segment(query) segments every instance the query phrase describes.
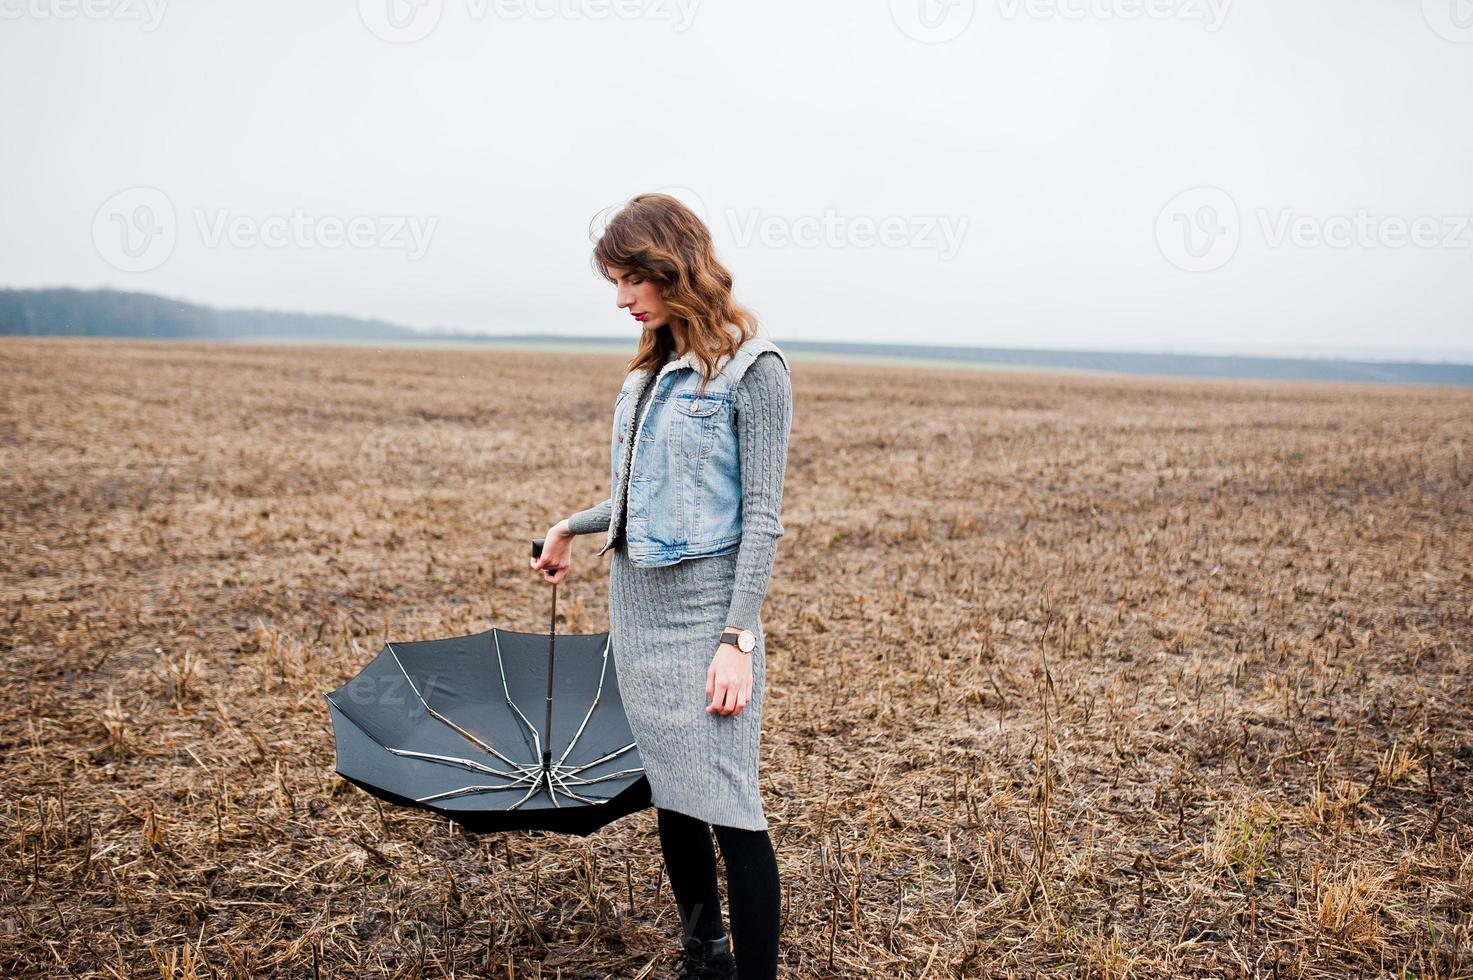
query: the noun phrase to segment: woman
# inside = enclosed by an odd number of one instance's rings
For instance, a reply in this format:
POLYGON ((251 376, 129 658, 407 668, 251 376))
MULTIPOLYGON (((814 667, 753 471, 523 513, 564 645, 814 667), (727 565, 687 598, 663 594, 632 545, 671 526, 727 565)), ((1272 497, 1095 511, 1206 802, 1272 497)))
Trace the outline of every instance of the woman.
POLYGON ((731 298, 732 278, 715 256, 709 231, 701 220, 671 195, 635 196, 611 221, 594 247, 594 265, 617 289, 616 300, 641 326, 638 348, 616 402, 611 440, 611 498, 559 522, 547 532, 542 555, 530 563, 552 584, 564 579, 576 534, 605 533, 601 555, 610 550, 609 619, 621 693, 651 787, 664 858, 684 933, 685 977, 775 978, 781 898, 778 869, 759 792, 759 747, 766 657, 760 614, 782 528, 779 516, 792 415, 790 378, 785 354, 757 335, 755 317, 731 298), (731 936, 723 931, 712 829, 726 864, 731 936))

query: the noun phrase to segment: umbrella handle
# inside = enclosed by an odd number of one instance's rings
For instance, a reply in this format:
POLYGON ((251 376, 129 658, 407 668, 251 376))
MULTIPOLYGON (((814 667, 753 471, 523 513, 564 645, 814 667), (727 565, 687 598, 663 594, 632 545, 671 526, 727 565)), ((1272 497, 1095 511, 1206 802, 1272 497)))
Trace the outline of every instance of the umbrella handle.
MULTIPOLYGON (((545 542, 545 538, 535 538, 532 541, 531 555, 534 559, 541 558, 545 542)), ((557 586, 554 582, 554 588, 557 586)))

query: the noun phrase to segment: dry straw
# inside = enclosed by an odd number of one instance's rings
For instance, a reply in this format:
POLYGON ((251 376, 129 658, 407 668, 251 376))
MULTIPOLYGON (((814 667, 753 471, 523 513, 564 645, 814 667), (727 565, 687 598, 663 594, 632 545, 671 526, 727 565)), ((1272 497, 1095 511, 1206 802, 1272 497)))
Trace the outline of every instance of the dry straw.
MULTIPOLYGON (((762 779, 785 885, 781 971, 785 977, 1473 977, 1473 910, 1473 393, 1456 389, 1142 379, 804 363, 799 357, 783 538, 764 616, 770 652, 762 779)), ((650 812, 588 840, 529 835, 469 839, 430 815, 383 807, 336 777, 322 693, 352 675, 387 639, 542 626, 546 588, 524 569, 529 539, 606 492, 607 416, 621 376, 619 358, 589 354, 8 340, 1 357, 5 624, 0 742, 0 975, 42 977, 668 977, 679 931, 650 812)), ((561 629, 605 629, 605 570, 577 545, 561 629)))

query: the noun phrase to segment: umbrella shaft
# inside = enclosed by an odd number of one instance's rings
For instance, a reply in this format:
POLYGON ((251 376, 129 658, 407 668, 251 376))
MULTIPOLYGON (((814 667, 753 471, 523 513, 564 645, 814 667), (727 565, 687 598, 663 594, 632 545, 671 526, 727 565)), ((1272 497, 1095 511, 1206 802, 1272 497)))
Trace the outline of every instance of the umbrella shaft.
POLYGON ((555 666, 556 610, 557 588, 555 583, 552 588, 551 617, 549 636, 549 654, 544 731, 545 735, 543 759, 544 772, 551 768, 552 731, 553 686, 555 666))

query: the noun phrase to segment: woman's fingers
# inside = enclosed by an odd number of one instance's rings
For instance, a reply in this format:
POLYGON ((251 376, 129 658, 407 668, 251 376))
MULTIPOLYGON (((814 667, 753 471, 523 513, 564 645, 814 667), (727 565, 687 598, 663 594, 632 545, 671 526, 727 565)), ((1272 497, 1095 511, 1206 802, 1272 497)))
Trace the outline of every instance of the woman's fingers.
POLYGON ((707 710, 717 714, 726 715, 733 713, 737 699, 737 693, 735 685, 723 681, 717 683, 713 702, 707 710))
POLYGON ((751 698, 752 684, 750 678, 739 680, 735 679, 727 680, 718 677, 717 660, 713 661, 707 672, 706 693, 708 701, 707 712, 729 716, 739 715, 751 698))
POLYGON ((562 582, 565 577, 569 567, 565 566, 561 568, 550 567, 542 567, 534 564, 534 570, 542 572, 545 582, 551 584, 558 584, 562 582))

